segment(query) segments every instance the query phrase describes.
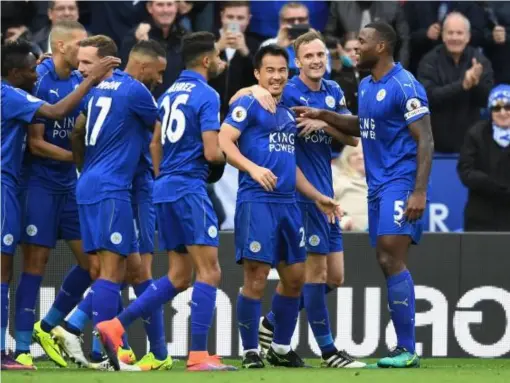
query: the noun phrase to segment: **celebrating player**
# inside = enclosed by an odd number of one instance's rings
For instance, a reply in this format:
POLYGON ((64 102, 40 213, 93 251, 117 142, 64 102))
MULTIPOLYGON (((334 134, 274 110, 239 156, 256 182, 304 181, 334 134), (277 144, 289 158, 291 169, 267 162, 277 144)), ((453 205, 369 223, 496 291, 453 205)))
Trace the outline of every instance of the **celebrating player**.
POLYGON ((274 115, 267 111, 251 96, 243 96, 233 104, 220 132, 220 145, 230 164, 240 170, 239 185, 235 222, 236 244, 236 259, 244 267, 244 285, 238 297, 237 308, 237 317, 244 350, 243 368, 260 368, 265 367, 258 352, 258 325, 261 307, 261 302, 270 268, 276 266, 282 282, 273 298, 273 309, 275 320, 274 338, 267 353, 267 359, 271 365, 290 367, 304 367, 304 362, 289 346, 297 321, 301 291, 305 275, 305 234, 300 211, 296 203, 296 188, 326 213, 333 222, 338 209, 333 200, 316 190, 307 180, 296 163, 295 144, 297 129, 293 113, 279 101, 288 78, 288 56, 285 50, 275 45, 268 45, 260 49, 255 56, 255 74, 260 86, 268 90, 278 103, 274 115))
MULTIPOLYGON (((342 235, 338 223, 330 224, 325 216, 312 201, 300 193, 296 193, 305 229, 307 258, 305 266, 307 270, 300 307, 306 309, 309 322, 321 351, 323 367, 346 368, 362 367, 366 364, 353 360, 346 352, 337 350, 331 333, 325 295, 342 284, 344 277, 344 261, 342 235)), ((326 68, 327 60, 326 47, 320 34, 313 30, 298 37, 294 43, 294 49, 296 53, 296 63, 301 73, 289 81, 284 89, 281 101, 286 107, 303 106, 313 106, 346 114, 351 114, 346 108, 343 93, 339 86, 334 82, 323 78, 326 68)), ((300 132, 296 147, 296 156, 297 164, 307 179, 320 191, 329 197, 333 197, 331 162, 332 155, 331 146, 332 137, 348 145, 357 146, 357 139, 343 134, 322 121, 307 120, 307 125, 300 132)), ((268 349, 273 339, 274 327, 274 313, 270 312, 261 323, 259 329, 259 341, 264 351, 268 349)), ((269 109, 274 110, 274 101, 268 91, 258 86, 253 86, 237 93, 235 97, 247 92, 252 92, 257 99, 269 101, 269 109)))
MULTIPOLYGON (((419 367, 419 359, 415 349, 415 300, 413 279, 406 266, 409 246, 419 242, 423 228, 422 216, 426 207, 428 183, 433 152, 433 143, 427 97, 424 89, 411 74, 393 61, 393 53, 397 37, 392 27, 382 22, 369 23, 360 33, 359 67, 371 70, 372 75, 361 82, 359 90, 359 116, 340 115, 331 111, 300 107, 294 108, 301 118, 319 119, 335 127, 344 133, 362 138, 369 192, 368 202, 369 216, 369 232, 372 245, 376 247, 377 260, 386 278, 388 291, 388 302, 398 342, 397 346, 388 356, 378 361, 378 367, 419 367)), ((300 124, 308 123, 303 119, 300 124)))
MULTIPOLYGON (((98 80, 108 71, 119 64, 120 60, 110 57, 105 58, 95 65, 92 69, 90 78, 83 82, 69 95, 54 105, 49 104, 27 93, 33 89, 37 77, 35 57, 31 51, 31 47, 29 43, 22 41, 5 44, 2 49, 2 133, 1 137, 2 155, 2 178, 1 183, 2 193, 1 197, 2 205, 1 250, 2 254, 1 271, 1 297, 2 303, 0 340, 2 356, 2 369, 34 369, 33 363, 21 364, 5 354, 5 337, 7 329, 8 311, 8 296, 9 282, 12 276, 13 255, 20 237, 21 215, 18 193, 20 170, 24 148, 25 126, 33 121, 34 117, 58 120, 62 119, 76 108, 81 100, 98 80)), ((26 322, 31 322, 29 317, 26 322)))
POLYGON ((151 146, 154 169, 157 176, 154 186, 154 200, 158 222, 160 246, 169 253, 169 274, 158 280, 116 318, 96 326, 113 366, 118 366, 117 348, 121 345, 121 336, 127 327, 139 317, 174 298, 177 294, 189 287, 194 267, 196 278, 191 299, 191 348, 187 364, 188 371, 223 370, 236 370, 231 366, 223 365, 218 358, 207 353, 207 336, 213 319, 217 289, 221 276, 218 260, 218 225, 216 216, 206 190, 208 171, 207 161, 213 163, 221 163, 226 160, 218 146, 219 114, 219 96, 206 82, 220 73, 224 65, 215 46, 215 36, 206 32, 198 32, 185 37, 182 46, 186 69, 172 86, 159 98, 161 125, 156 126, 151 146), (190 255, 182 254, 184 246, 190 255))

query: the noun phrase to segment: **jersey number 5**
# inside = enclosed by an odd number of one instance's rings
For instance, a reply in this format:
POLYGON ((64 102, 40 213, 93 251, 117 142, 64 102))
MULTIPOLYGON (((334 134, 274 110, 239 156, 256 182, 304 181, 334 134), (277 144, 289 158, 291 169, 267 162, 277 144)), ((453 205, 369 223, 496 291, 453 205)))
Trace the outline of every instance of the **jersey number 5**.
POLYGON ((85 145, 90 146, 95 146, 99 133, 111 108, 112 100, 110 97, 99 97, 95 103, 94 107, 100 108, 100 110, 92 129, 91 133, 89 129, 94 99, 92 97, 88 104, 88 113, 86 125, 85 145))
POLYGON ((163 146, 167 138, 170 143, 174 143, 180 140, 184 133, 186 122, 185 115, 178 107, 182 104, 186 104, 189 98, 189 94, 181 94, 175 98, 174 102, 170 106, 170 96, 168 96, 163 99, 162 106, 164 110, 164 115, 162 123, 162 131, 161 142, 163 146), (173 128, 175 122, 175 131, 173 128))

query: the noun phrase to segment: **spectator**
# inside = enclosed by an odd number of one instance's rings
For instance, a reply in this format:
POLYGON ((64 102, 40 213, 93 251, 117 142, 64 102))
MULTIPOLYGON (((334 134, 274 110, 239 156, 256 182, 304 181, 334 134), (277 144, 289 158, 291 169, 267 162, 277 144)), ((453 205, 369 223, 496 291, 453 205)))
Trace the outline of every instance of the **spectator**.
POLYGON ((258 50, 258 41, 245 33, 250 21, 249 2, 237 1, 233 1, 224 3, 221 13, 221 28, 218 32, 218 39, 217 46, 221 53, 221 57, 223 61, 227 62, 227 68, 221 75, 210 81, 210 85, 220 94, 221 100, 221 119, 228 111, 230 98, 240 89, 255 84, 256 80, 253 73, 254 71, 252 62, 254 53, 258 50))
POLYGON ((177 78, 184 67, 180 50, 181 38, 187 32, 176 23, 177 11, 177 5, 175 1, 151 1, 147 3, 147 10, 150 16, 150 23, 142 23, 130 31, 123 40, 121 47, 120 54, 123 64, 127 63, 128 56, 130 51, 137 41, 152 39, 160 42, 166 48, 167 54, 167 65, 163 79, 163 83, 154 90, 153 95, 157 98, 169 88, 177 78))
POLYGON ((491 114, 491 121, 479 121, 468 132, 461 150, 458 165, 458 171, 461 181, 468 188, 469 192, 464 214, 464 231, 510 231, 510 85, 499 85, 491 91, 488 104, 491 114))
POLYGON ((490 2, 486 8, 486 12, 489 22, 486 29, 485 36, 486 41, 485 50, 487 57, 491 60, 494 72, 494 77, 495 83, 510 83, 510 2, 490 2))
POLYGON ((50 32, 54 24, 59 21, 78 21, 79 17, 79 13, 78 6, 76 1, 58 0, 54 1, 49 1, 48 3, 47 16, 50 22, 50 24, 44 27, 34 34, 32 41, 38 45, 43 52, 51 53, 50 32))
POLYGON ((188 32, 195 31, 201 31, 214 32, 214 2, 200 1, 178 1, 179 24, 188 32))
POLYGON ((367 203, 368 187, 366 180, 363 154, 361 140, 357 147, 346 146, 343 150, 339 158, 333 161, 332 167, 333 175, 334 199, 339 203, 345 214, 341 221, 342 230, 347 231, 366 231, 368 227, 368 207, 367 203))
POLYGON ((396 51, 396 59, 406 68, 409 63, 409 29, 404 12, 398 2, 394 1, 332 1, 330 7, 330 11, 325 33, 331 36, 344 36, 349 32, 358 33, 360 29, 370 22, 378 20, 387 22, 392 25, 395 29, 399 38, 396 51))
POLYGON ((470 38, 470 23, 461 13, 450 13, 443 24, 442 36, 444 43, 426 54, 420 63, 418 71, 418 79, 426 89, 430 106, 433 131, 436 151, 442 153, 459 153, 466 130, 476 121, 480 119, 480 109, 485 106, 488 95, 493 83, 493 74, 490 62, 479 50, 467 45, 470 38))

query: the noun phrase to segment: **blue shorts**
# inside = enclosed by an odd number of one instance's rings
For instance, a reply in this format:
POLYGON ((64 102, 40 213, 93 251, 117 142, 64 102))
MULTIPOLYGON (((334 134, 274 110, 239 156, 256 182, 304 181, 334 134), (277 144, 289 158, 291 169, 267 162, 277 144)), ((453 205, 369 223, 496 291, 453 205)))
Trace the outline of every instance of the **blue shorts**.
POLYGON ((138 252, 142 254, 154 253, 154 243, 155 227, 156 215, 154 205, 149 201, 145 202, 141 202, 137 204, 132 204, 134 220, 135 239, 132 245, 131 253, 138 252))
POLYGON ((106 250, 124 256, 129 255, 132 245, 134 236, 133 213, 131 202, 114 199, 106 199, 96 203, 78 205, 81 231, 84 251, 88 253, 94 253, 100 250, 106 250))
POLYGON ((58 239, 69 240, 77 240, 81 239, 78 209, 74 190, 64 194, 55 194, 41 188, 29 188, 22 194, 22 220, 23 224, 21 238, 21 243, 37 245, 50 248, 54 248, 58 239))
POLYGON ((334 224, 329 223, 327 216, 312 203, 299 203, 299 207, 301 211, 306 237, 306 245, 305 245, 307 253, 314 253, 327 255, 334 252, 343 252, 343 244, 342 233, 338 221, 334 224))
POLYGON ((368 203, 369 225, 369 230, 370 240, 372 247, 376 246, 378 236, 391 235, 407 235, 411 237, 413 244, 417 244, 421 237, 423 230, 423 217, 415 222, 411 222, 407 221, 404 212, 406 208, 407 201, 412 192, 408 190, 400 191, 389 190, 384 192, 380 195, 369 199, 368 203))
POLYGON ((300 209, 295 203, 289 204, 246 202, 237 204, 235 215, 235 230, 236 262, 241 263, 245 259, 266 263, 275 268, 281 261, 289 265, 306 261, 305 232, 302 222, 302 217, 300 209))
POLYGON ((20 238, 21 226, 21 212, 19 200, 19 195, 16 187, 9 186, 2 183, 1 186, 1 231, 0 235, 1 239, 1 254, 14 255, 20 238))
POLYGON ((183 246, 199 245, 217 247, 219 246, 218 227, 217 217, 211 202, 208 196, 192 194, 188 194, 175 201, 155 204, 158 229, 159 247, 162 250, 183 252, 183 246))

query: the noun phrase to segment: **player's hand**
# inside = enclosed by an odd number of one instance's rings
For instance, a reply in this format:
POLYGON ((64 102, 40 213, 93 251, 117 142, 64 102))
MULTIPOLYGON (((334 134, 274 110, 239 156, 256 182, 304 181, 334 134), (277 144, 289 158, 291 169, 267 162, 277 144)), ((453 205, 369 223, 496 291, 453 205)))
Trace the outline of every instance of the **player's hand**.
POLYGON ((342 216, 342 211, 339 204, 332 199, 322 194, 321 198, 315 201, 317 207, 327 216, 330 223, 335 224, 337 219, 340 219, 342 216))
POLYGON ((305 106, 297 106, 292 108, 292 110, 296 113, 297 117, 313 119, 319 119, 320 114, 321 110, 316 108, 313 108, 305 106))
POLYGON ((260 86, 256 85, 251 88, 251 92, 253 96, 259 103, 263 108, 271 113, 276 113, 276 103, 274 98, 268 90, 260 86))
POLYGON ((317 131, 322 130, 327 127, 327 123, 321 120, 310 119, 308 118, 299 117, 295 120, 298 121, 297 128, 301 130, 298 135, 300 137, 306 137, 313 133, 317 131))
POLYGON ((99 62, 95 63, 91 71, 89 76, 92 78, 95 83, 99 82, 109 71, 119 66, 121 62, 119 58, 111 56, 107 56, 102 58, 99 62))
POLYGON ((250 176, 258 183, 267 191, 273 191, 276 187, 277 181, 277 177, 268 169, 260 166, 256 166, 251 170, 249 172, 250 176))
POLYGON ((408 199, 406 209, 403 216, 406 216, 408 221, 412 222, 417 220, 421 218, 425 210, 426 204, 426 192, 418 191, 414 191, 408 199))

